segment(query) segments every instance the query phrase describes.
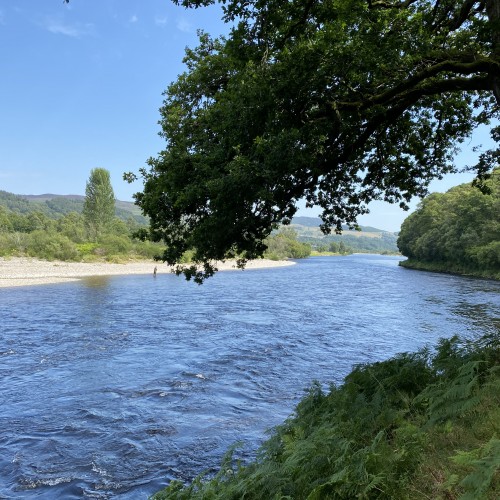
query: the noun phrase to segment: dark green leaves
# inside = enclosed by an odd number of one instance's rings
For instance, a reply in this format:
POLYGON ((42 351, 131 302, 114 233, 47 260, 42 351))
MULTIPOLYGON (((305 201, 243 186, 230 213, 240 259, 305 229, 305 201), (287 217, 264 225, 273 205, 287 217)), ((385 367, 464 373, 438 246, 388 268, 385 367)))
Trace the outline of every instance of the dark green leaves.
MULTIPOLYGON (((210 261, 238 256, 245 259, 261 256, 265 248, 264 240, 280 222, 288 222, 296 211, 297 200, 304 199, 323 208, 324 230, 340 229, 343 222, 353 226, 371 200, 382 199, 405 207, 412 196, 423 196, 431 180, 455 169, 453 158, 458 147, 476 128, 498 114, 498 103, 493 92, 500 70, 500 60, 491 26, 496 20, 483 3, 414 1, 400 2, 276 0, 224 3, 225 18, 236 22, 228 39, 214 39, 202 32, 199 46, 186 52, 187 71, 168 87, 161 113, 162 134, 167 142, 165 151, 149 162, 150 170, 143 172, 144 191, 137 196, 137 202, 151 219, 153 238, 166 242, 165 260, 176 265, 186 250, 194 250, 195 263, 207 265, 210 261)), ((186 6, 201 6, 209 2, 179 2, 186 6)), ((492 156, 484 156, 481 161, 491 167, 492 156)))
POLYGON ((83 214, 86 225, 88 229, 90 238, 95 241, 108 229, 112 222, 115 214, 115 201, 114 192, 110 180, 110 173, 106 169, 100 168, 96 168, 91 171, 89 179, 86 186, 86 193, 83 214))

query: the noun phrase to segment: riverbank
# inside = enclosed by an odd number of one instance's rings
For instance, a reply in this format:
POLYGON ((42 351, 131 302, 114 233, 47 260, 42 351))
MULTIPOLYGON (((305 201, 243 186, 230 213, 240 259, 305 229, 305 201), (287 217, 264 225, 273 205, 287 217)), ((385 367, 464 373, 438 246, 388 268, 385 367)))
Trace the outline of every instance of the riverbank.
POLYGON ((433 263, 417 261, 408 259, 400 262, 399 265, 408 269, 457 275, 475 278, 500 280, 500 271, 490 269, 486 270, 468 269, 464 267, 442 263, 433 263))
POLYGON ((202 475, 189 485, 173 479, 168 487, 153 496, 154 500, 201 500, 207 498, 242 498, 260 500, 264 490, 266 498, 296 498, 321 499, 325 498, 472 499, 494 500, 500 489, 500 442, 498 438, 500 413, 498 356, 500 344, 498 335, 488 335, 473 341, 455 337, 441 341, 433 357, 428 349, 398 355, 386 361, 356 366, 341 385, 334 387, 327 393, 323 392, 319 383, 314 384, 288 420, 273 430, 270 438, 261 448, 258 460, 243 466, 231 452, 224 459, 219 473, 213 477, 202 475))
MULTIPOLYGON (((164 263, 152 261, 134 261, 123 263, 95 262, 90 263, 58 261, 47 261, 31 258, 13 257, 11 258, 0 258, 0 288, 22 286, 40 285, 76 281, 86 277, 95 276, 129 275, 136 274, 153 274, 154 268, 157 267, 157 275, 172 273, 172 268, 164 263)), ((246 269, 256 269, 289 266, 295 262, 285 260, 277 261, 265 259, 260 259, 247 262, 246 269)), ((217 268, 221 271, 237 270, 235 260, 217 263, 217 268)))

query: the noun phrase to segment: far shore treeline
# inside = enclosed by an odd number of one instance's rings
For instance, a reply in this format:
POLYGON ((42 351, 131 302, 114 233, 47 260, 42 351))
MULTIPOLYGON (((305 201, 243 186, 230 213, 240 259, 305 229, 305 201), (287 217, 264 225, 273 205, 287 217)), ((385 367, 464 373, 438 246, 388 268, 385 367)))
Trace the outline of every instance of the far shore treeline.
POLYGON ((492 171, 489 179, 485 181, 486 195, 471 184, 463 184, 455 187, 444 193, 433 193, 424 199, 417 210, 404 220, 398 240, 400 252, 409 259, 400 263, 405 267, 432 271, 449 272, 488 278, 500 279, 500 166, 492 171))
MULTIPOLYGON (((13 194, 0 190, 0 257, 25 256, 49 260, 78 261, 90 262, 102 260, 117 262, 133 259, 152 259, 161 254, 163 250, 163 244, 147 240, 143 241, 135 236, 139 230, 147 228, 148 219, 140 214, 140 209, 132 203, 115 200, 109 180, 109 173, 104 169, 93 169, 86 190, 86 196, 41 195, 37 196, 26 196, 13 194), (110 208, 110 200, 115 202, 110 208)), ((305 258, 311 254, 311 245, 297 240, 297 231, 287 228, 273 235, 267 240, 268 250, 265 257, 275 260, 290 258, 305 258)), ((186 252, 185 261, 190 262, 190 252, 186 252)), ((343 252, 336 253, 349 253, 346 246, 343 252)))
POLYGON ((88 262, 97 260, 118 261, 130 258, 151 259, 160 252, 160 245, 136 240, 132 234, 148 221, 136 213, 124 210, 114 199, 113 191, 109 181, 109 173, 104 169, 93 169, 86 187, 86 197, 70 197, 47 195, 36 197, 23 197, 0 190, 0 256, 26 256, 49 260, 78 261, 88 262))
MULTIPOLYGON (((398 235, 368 227, 361 227, 361 231, 345 231, 340 235, 325 235, 321 233, 318 218, 300 217, 293 219, 290 226, 283 226, 266 240, 266 258, 277 260, 291 258, 299 259, 314 255, 346 255, 356 252, 395 254, 399 252, 409 259, 401 262, 403 267, 432 271, 456 273, 496 279, 500 279, 500 168, 495 168, 485 182, 486 194, 471 184, 461 184, 444 193, 433 193, 423 199, 416 211, 406 218, 398 235)), ((163 253, 164 244, 135 236, 147 231, 149 221, 133 203, 115 200, 106 169, 93 169, 87 184, 86 196, 65 195, 17 195, 0 190, 0 257, 17 256, 29 256, 48 260, 89 261, 104 260, 113 262, 134 259, 152 259, 163 253)), ((191 251, 185 253, 185 262, 191 262, 191 251)))
MULTIPOLYGON (((19 195, 0 190, 0 257, 17 256, 26 256, 49 260, 78 261, 88 261, 104 260, 113 262, 134 259, 152 259, 163 253, 164 244, 135 237, 142 232, 147 231, 149 220, 141 214, 141 209, 132 203, 116 200, 109 179, 109 173, 104 169, 93 169, 90 175, 86 190, 86 196, 45 194, 41 195, 19 195)), ((365 252, 391 254, 397 253, 396 234, 368 227, 358 231, 346 231, 341 235, 323 235, 319 229, 320 219, 311 217, 297 217, 289 227, 282 227, 266 239, 267 249, 264 256, 273 260, 306 258, 312 254, 331 255, 346 255, 356 252, 365 252)), ((185 253, 185 262, 190 262, 191 251, 185 253)))

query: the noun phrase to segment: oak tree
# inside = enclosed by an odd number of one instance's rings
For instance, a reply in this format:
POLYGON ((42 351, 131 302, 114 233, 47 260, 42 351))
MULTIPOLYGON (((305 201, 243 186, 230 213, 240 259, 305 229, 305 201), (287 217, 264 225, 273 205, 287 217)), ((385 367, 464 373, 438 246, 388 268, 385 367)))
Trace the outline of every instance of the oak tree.
MULTIPOLYGON (((203 268, 181 267, 177 270, 200 281, 214 273, 214 260, 237 257, 241 263, 264 254, 264 240, 279 223, 288 223, 296 212, 299 199, 322 208, 323 231, 340 230, 344 222, 353 228, 370 201, 380 199, 406 207, 412 196, 425 196, 429 182, 459 168, 453 163, 457 150, 479 125, 488 125, 498 117, 500 98, 500 0, 252 0, 244 2, 222 1, 225 21, 233 24, 229 36, 216 38, 200 32, 198 47, 186 50, 186 71, 166 89, 160 120, 167 147, 140 172, 145 185, 135 200, 151 221, 150 238, 167 244, 163 257, 171 265, 179 264, 186 249, 194 250, 194 262, 203 268)), ((481 178, 498 162, 494 152, 484 153, 475 169, 481 178)), ((197 7, 215 3, 209 0, 178 0, 184 7, 197 7)))

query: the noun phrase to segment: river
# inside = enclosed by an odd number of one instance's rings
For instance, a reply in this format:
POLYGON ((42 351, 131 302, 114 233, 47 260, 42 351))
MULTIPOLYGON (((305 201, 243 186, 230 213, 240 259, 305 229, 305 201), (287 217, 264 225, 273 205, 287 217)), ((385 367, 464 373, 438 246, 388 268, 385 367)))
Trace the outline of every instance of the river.
POLYGON ((0 498, 96 498, 145 499, 172 479, 189 480, 202 471, 215 471, 229 445, 241 440, 238 456, 251 459, 269 429, 289 416, 313 379, 326 386, 340 382, 354 364, 383 360, 398 352, 414 350, 455 334, 474 336, 495 330, 500 324, 500 282, 408 270, 398 267, 399 258, 370 255, 356 255, 344 257, 321 257, 304 260, 291 267, 218 273, 201 287, 172 275, 93 278, 66 284, 0 289, 0 498))

